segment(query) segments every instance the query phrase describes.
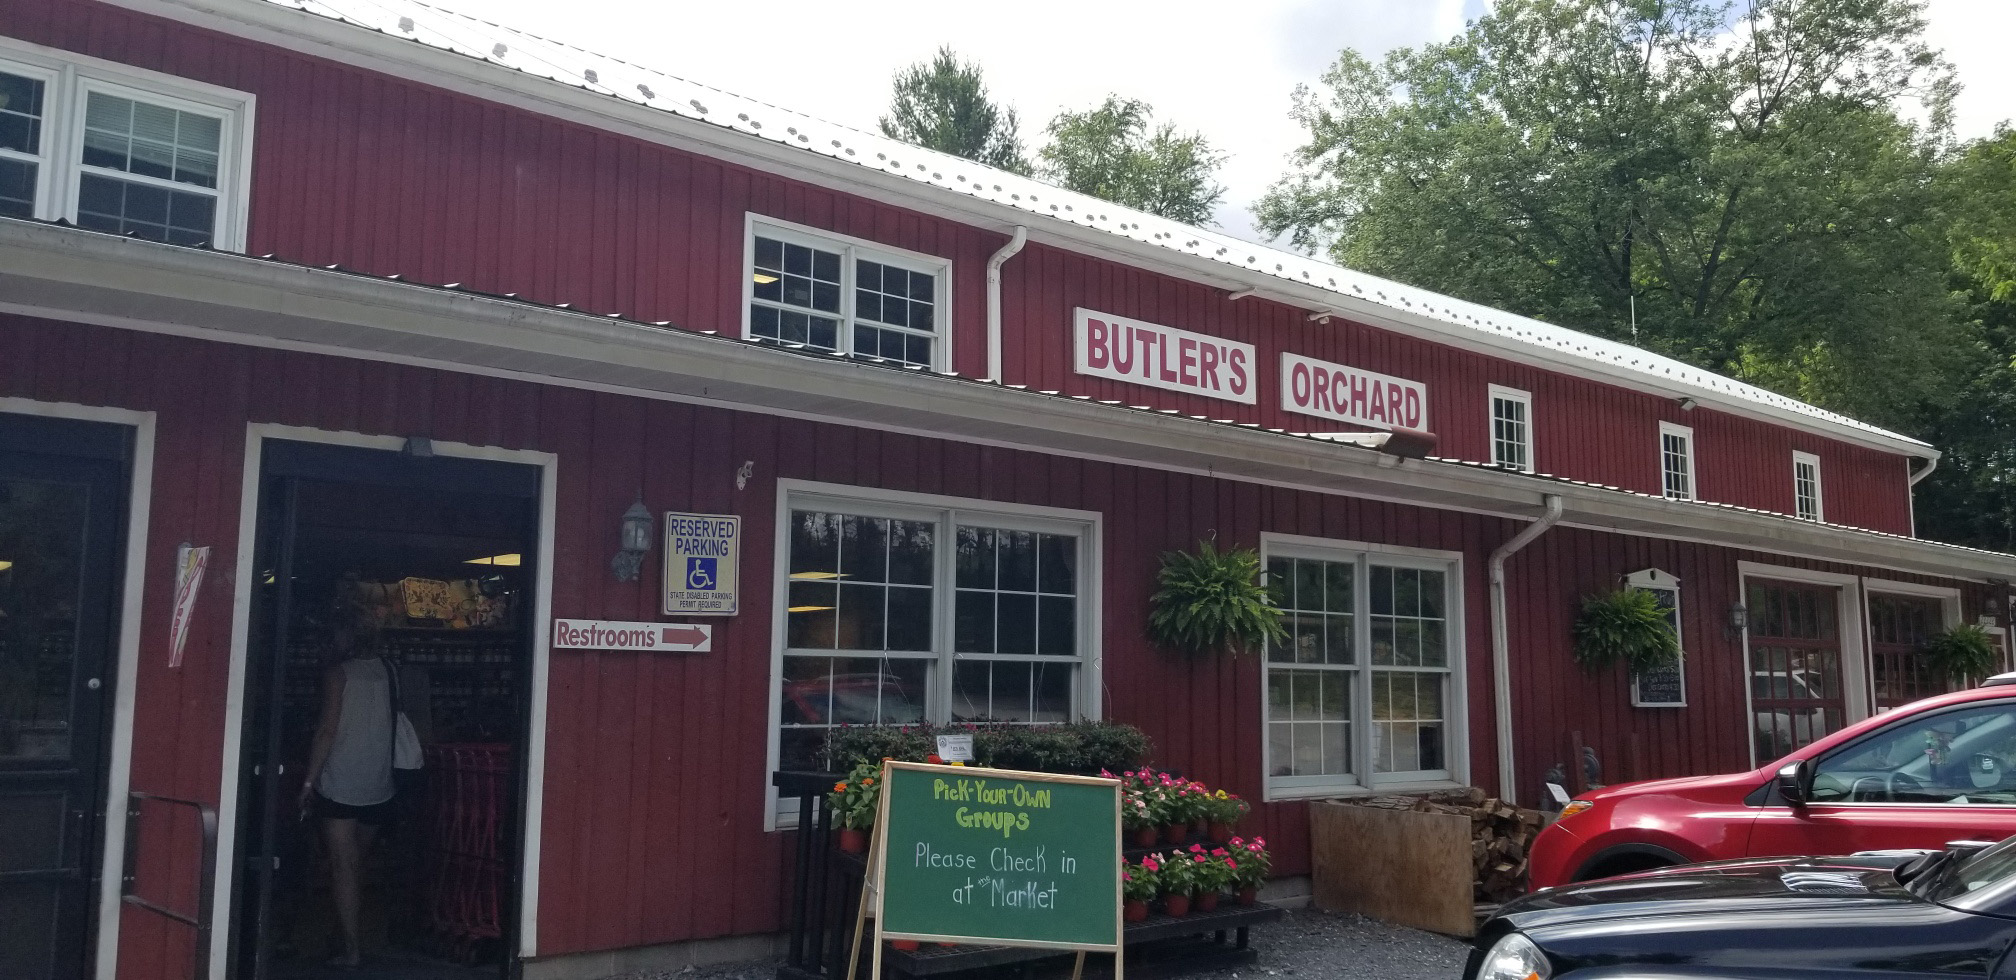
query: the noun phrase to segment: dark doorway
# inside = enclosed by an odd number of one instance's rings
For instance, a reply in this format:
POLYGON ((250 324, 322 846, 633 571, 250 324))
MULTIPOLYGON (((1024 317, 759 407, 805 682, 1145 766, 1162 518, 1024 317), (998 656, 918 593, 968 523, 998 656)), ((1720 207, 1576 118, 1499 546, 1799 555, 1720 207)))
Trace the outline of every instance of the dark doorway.
POLYGON ((105 802, 107 744, 118 621, 117 597, 124 548, 130 428, 0 414, 0 843, 0 977, 23 980, 71 980, 89 969, 105 802))
MULTIPOLYGON (((531 629, 540 470, 528 465, 269 440, 265 443, 243 734, 238 877, 234 893, 232 975, 239 980, 490 980, 504 976, 515 950, 532 647, 531 629), (396 701, 423 746, 424 767, 395 773, 392 800, 350 826, 351 835, 332 839, 325 778, 301 801, 327 690, 344 677, 361 688, 381 683, 377 711, 396 701), (340 923, 338 849, 362 841, 357 922, 363 964, 348 966, 340 923)), ((382 752, 392 752, 390 710, 362 720, 380 726, 382 752)), ((339 697, 336 728, 351 728, 353 703, 339 697)))

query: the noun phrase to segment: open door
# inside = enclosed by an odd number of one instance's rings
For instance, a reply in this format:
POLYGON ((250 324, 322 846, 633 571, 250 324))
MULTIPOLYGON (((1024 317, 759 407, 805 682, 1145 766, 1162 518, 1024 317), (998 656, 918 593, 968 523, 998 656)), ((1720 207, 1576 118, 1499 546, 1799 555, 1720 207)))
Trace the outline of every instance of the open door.
POLYGON ((515 952, 533 635, 530 622, 540 471, 532 466, 272 440, 264 443, 253 616, 243 726, 238 879, 233 890, 233 980, 490 980, 504 976, 515 952), (423 742, 426 767, 403 777, 385 811, 358 820, 368 824, 359 925, 365 960, 359 969, 328 964, 340 937, 325 810, 298 806, 326 681, 346 668, 331 641, 340 624, 367 623, 368 649, 356 655, 397 682, 398 702, 423 742))

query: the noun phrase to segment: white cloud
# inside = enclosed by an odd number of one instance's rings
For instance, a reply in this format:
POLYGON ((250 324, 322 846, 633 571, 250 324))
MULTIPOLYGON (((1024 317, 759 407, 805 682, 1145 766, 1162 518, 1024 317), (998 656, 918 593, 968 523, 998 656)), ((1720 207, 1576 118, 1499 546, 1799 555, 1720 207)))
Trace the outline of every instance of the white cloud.
POLYGON ((2010 57, 2009 39, 2016 36, 2016 4, 2006 0, 1930 0, 1928 7, 1928 41, 1943 50, 1955 66, 1963 88, 1957 104, 1956 128, 1960 137, 1971 139, 1990 135, 1997 123, 2016 117, 2016 60, 2010 57))

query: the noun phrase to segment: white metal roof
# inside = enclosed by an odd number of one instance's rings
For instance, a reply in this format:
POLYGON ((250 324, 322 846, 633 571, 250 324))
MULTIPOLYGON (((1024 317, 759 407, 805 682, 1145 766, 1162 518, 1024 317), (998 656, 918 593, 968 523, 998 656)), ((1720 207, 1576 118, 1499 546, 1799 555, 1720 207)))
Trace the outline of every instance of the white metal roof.
POLYGON ((1016 212, 1105 232, 1138 243, 1220 263, 1262 291, 1269 279, 1331 293, 1341 299, 1381 307, 1406 320, 1434 322, 1500 347, 1507 340, 1539 349, 1552 362, 1624 383, 1646 381, 1691 394, 1703 403, 1758 408, 1840 438, 1889 444, 1886 449, 1923 448, 1928 456, 1938 455, 1926 443, 1640 348, 1358 272, 1292 252, 1193 227, 976 163, 725 92, 652 69, 412 0, 260 0, 271 5, 296 9, 594 92, 976 198, 1016 212))

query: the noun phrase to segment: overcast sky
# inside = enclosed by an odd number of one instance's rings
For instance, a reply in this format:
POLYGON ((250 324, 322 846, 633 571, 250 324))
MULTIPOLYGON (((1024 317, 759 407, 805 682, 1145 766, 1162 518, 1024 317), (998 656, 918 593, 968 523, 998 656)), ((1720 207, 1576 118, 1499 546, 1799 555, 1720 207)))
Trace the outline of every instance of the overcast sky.
MULTIPOLYGON (((1204 133, 1230 156, 1220 176, 1228 190, 1217 219, 1224 231, 1251 238, 1251 204, 1286 170, 1286 156, 1303 135, 1287 115, 1294 86, 1315 81, 1343 46, 1376 56, 1392 48, 1450 37, 1485 9, 1486 0, 1031 0, 953 3, 942 0, 876 0, 844 4, 812 0, 768 0, 762 4, 603 0, 433 0, 443 6, 647 65, 680 77, 870 131, 889 101, 891 75, 900 67, 929 57, 942 42, 983 65, 994 96, 1020 112, 1024 137, 1033 152, 1043 125, 1059 109, 1094 106, 1109 92, 1147 101, 1165 119, 1204 133)), ((2016 115, 2016 63, 2007 42, 2016 32, 2016 0, 1930 0, 1931 39, 1956 65, 1963 85, 1958 122, 1962 137, 1987 136, 1997 122, 2016 115)))

